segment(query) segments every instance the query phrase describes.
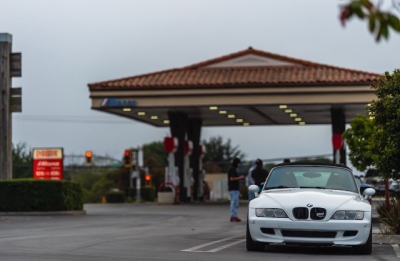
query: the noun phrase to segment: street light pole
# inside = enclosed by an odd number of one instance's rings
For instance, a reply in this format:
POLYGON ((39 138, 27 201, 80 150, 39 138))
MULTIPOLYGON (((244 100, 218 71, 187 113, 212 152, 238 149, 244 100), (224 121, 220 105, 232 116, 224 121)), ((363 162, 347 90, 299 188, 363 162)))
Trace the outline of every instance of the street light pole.
POLYGON ((10 72, 11 60, 10 55, 11 53, 12 37, 9 33, 1 33, 0 36, 0 179, 3 180, 12 178, 12 143, 11 114, 9 100, 10 102, 11 77, 10 72))

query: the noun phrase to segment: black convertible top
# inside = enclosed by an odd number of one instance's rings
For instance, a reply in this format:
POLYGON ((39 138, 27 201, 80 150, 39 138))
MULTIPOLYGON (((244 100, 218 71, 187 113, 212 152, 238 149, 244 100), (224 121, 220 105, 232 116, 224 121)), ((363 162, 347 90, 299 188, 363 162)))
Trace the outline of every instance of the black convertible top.
POLYGON ((281 163, 276 165, 275 167, 286 166, 321 166, 338 167, 347 169, 351 171, 351 169, 345 165, 341 164, 328 163, 310 162, 295 162, 293 163, 281 163))

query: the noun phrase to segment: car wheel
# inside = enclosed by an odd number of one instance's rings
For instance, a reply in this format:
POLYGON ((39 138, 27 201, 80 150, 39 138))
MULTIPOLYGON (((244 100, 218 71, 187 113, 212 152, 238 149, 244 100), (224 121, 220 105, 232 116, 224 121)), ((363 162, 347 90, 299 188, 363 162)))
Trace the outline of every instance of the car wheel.
POLYGON ((250 234, 248 221, 247 219, 246 236, 246 247, 247 251, 264 251, 265 249, 266 244, 264 243, 257 242, 253 241, 253 240, 250 234))
POLYGON ((366 243, 362 245, 353 246, 353 250, 355 254, 366 255, 370 255, 372 252, 372 229, 371 227, 370 233, 368 239, 366 243))

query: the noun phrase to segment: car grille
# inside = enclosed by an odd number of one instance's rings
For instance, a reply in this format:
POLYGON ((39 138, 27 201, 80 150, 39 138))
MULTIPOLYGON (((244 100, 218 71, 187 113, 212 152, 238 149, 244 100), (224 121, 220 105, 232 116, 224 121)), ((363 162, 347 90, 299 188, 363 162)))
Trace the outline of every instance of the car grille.
POLYGON ((321 220, 325 218, 326 214, 326 209, 322 208, 312 208, 310 212, 310 215, 311 219, 316 220, 321 220))
POLYGON ((337 233, 336 232, 324 231, 307 231, 287 230, 282 230, 281 232, 283 236, 288 237, 297 237, 316 238, 335 238, 337 233))
POLYGON ((308 209, 304 207, 298 207, 293 209, 293 214, 296 219, 308 219, 308 209))

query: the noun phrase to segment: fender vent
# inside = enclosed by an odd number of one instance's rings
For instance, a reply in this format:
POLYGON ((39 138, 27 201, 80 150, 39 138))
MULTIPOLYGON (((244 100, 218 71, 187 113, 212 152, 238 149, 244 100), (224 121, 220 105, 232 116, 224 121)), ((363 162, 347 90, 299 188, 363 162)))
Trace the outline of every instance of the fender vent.
POLYGON ((275 234, 275 233, 274 229, 270 228, 261 228, 262 233, 267 234, 275 234))

